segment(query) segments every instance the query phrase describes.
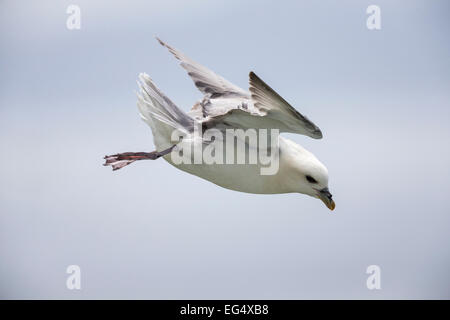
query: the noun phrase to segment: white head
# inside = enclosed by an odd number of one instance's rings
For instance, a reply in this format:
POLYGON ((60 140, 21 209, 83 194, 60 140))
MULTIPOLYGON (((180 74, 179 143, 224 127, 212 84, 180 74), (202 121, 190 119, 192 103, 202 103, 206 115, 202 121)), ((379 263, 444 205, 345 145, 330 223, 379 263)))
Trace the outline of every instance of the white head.
POLYGON ((332 210, 336 207, 328 187, 328 170, 314 155, 294 142, 287 139, 283 139, 285 143, 284 147, 280 145, 280 151, 285 153, 282 160, 287 162, 285 164, 286 170, 284 173, 284 179, 292 191, 308 195, 322 200, 327 207, 332 210))

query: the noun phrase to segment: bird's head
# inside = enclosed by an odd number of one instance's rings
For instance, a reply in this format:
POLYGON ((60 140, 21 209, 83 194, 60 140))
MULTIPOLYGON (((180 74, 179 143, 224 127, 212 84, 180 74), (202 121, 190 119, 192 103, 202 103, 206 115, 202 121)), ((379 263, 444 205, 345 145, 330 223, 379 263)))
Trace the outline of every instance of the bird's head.
POLYGON ((328 187, 328 170, 314 155, 294 142, 287 140, 289 147, 286 161, 289 162, 290 169, 287 173, 287 180, 289 180, 289 184, 294 191, 320 199, 330 210, 334 210, 335 204, 328 187))

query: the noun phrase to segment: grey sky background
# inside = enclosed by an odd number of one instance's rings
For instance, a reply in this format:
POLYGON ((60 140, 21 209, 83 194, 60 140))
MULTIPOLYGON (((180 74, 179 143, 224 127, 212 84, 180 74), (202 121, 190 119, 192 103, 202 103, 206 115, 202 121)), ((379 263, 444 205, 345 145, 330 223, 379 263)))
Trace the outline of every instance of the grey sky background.
POLYGON ((239 299, 450 298, 449 197, 450 80, 449 1, 126 1, 1 1, 0 6, 0 217, 0 298, 58 298, 239 299), (151 131, 138 116, 135 93, 138 72, 147 72, 165 94, 186 111, 201 96, 177 61, 154 40, 154 34, 237 85, 247 89, 247 75, 251 69, 320 127, 325 137, 319 141, 296 135, 288 136, 314 153, 330 170, 330 186, 338 207, 331 214, 320 201, 303 195, 253 195, 230 191, 177 170, 164 161, 136 163, 115 173, 101 165, 104 154, 128 151, 150 151, 153 147, 151 131), (370 32, 366 27, 366 7, 372 3, 381 7, 382 30, 370 32), (66 288, 66 266, 73 264, 81 266, 82 290, 73 292, 66 288), (366 268, 373 263, 381 267, 381 290, 366 289, 366 268), (68 4, 81 6, 81 30, 69 31, 66 26, 68 4))

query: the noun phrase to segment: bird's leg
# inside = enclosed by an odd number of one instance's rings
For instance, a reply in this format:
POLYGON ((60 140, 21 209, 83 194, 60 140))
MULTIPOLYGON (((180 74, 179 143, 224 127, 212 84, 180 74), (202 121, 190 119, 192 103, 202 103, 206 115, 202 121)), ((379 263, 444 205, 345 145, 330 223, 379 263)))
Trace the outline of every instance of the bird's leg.
POLYGON ((138 160, 155 160, 171 152, 175 145, 160 152, 156 151, 150 152, 149 153, 145 152, 128 152, 116 154, 108 156, 108 155, 104 157, 105 161, 104 166, 112 166, 113 170, 117 170, 126 166, 138 160))

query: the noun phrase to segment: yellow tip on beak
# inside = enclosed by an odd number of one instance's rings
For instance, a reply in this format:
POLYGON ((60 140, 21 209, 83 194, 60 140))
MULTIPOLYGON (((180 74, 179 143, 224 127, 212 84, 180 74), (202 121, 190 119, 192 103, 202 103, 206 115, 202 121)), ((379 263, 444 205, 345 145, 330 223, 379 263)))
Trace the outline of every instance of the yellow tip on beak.
POLYGON ((326 204, 328 208, 332 211, 335 209, 335 203, 332 199, 331 202, 328 204, 326 204))
POLYGON ((330 210, 334 210, 335 208, 335 203, 332 198, 332 196, 327 187, 318 192, 317 196, 330 210))

